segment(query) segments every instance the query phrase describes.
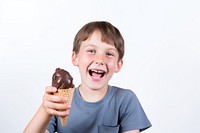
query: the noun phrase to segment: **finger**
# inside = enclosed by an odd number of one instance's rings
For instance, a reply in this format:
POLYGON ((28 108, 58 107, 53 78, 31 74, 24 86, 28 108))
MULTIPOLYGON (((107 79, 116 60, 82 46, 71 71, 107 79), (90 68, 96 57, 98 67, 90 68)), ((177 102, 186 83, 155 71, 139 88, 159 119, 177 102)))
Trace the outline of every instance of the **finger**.
POLYGON ((67 98, 66 97, 62 97, 51 94, 47 93, 45 93, 43 99, 44 103, 46 101, 58 103, 66 103, 67 102, 67 98))
POLYGON ((57 92, 57 88, 52 86, 48 86, 45 88, 45 92, 51 94, 57 92))
POLYGON ((71 106, 68 104, 60 104, 56 103, 46 102, 44 105, 46 109, 47 112, 52 115, 64 116, 68 114, 69 114, 71 106))
POLYGON ((55 103, 47 101, 45 102, 44 103, 45 108, 48 108, 56 110, 67 110, 71 108, 71 105, 70 105, 66 103, 55 103))
POLYGON ((52 109, 48 108, 50 109, 47 109, 47 112, 50 114, 58 116, 68 116, 70 114, 70 110, 60 111, 52 109))

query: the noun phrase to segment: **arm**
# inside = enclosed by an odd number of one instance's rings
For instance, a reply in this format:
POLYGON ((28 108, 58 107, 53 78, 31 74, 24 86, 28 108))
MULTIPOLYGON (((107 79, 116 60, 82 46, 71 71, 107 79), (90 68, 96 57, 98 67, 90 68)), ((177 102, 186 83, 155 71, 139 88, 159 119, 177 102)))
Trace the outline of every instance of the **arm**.
POLYGON ((124 132, 122 133, 139 133, 141 131, 137 130, 133 130, 124 132))
POLYGON ((40 106, 38 110, 29 123, 24 130, 24 133, 48 133, 47 129, 46 131, 47 126, 53 115, 61 116, 65 116, 69 115, 69 111, 70 107, 68 104, 60 104, 62 103, 66 103, 66 98, 57 96, 55 96, 52 94, 58 90, 54 87, 53 87, 50 86, 45 89, 45 93, 43 98, 43 102, 40 106), (57 111, 59 110, 67 110, 65 111, 57 111))
MULTIPOLYGON (((29 123, 26 127, 24 131, 24 133, 37 133, 35 132, 45 133, 46 128, 48 124, 51 119, 51 116, 48 114, 43 106, 44 105, 41 105, 36 113, 29 123)), ((48 133, 47 131, 46 133, 48 133)))

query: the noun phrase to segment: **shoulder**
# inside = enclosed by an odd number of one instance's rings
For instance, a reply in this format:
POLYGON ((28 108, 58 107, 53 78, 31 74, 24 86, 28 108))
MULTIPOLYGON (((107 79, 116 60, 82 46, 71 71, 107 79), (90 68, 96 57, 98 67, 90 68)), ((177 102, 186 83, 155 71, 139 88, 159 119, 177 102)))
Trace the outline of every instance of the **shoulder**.
POLYGON ((115 96, 120 99, 122 100, 131 99, 137 98, 136 94, 131 90, 129 89, 125 89, 120 87, 114 86, 112 86, 112 88, 115 92, 115 96))
POLYGON ((135 106, 139 102, 137 97, 136 95, 132 90, 128 89, 121 88, 121 87, 112 86, 110 87, 111 89, 114 93, 113 93, 114 95, 112 96, 112 100, 116 101, 118 105, 122 105, 124 107, 129 107, 129 105, 133 105, 135 106))

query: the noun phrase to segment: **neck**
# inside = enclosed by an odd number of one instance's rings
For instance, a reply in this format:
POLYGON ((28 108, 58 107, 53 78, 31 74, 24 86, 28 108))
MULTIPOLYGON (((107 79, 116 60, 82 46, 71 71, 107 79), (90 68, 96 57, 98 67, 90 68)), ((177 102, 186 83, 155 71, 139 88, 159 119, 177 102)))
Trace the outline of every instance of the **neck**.
POLYGON ((96 90, 97 89, 86 88, 88 87, 79 86, 79 92, 82 98, 87 102, 97 102, 104 98, 104 97, 106 94, 108 90, 108 86, 105 86, 104 88, 96 90))

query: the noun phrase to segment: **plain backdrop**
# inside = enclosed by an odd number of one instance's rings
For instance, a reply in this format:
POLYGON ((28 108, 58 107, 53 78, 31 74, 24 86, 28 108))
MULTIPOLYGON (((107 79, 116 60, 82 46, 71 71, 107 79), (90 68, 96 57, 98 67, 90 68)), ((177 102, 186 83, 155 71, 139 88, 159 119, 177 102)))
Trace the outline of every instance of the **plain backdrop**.
POLYGON ((200 128, 200 26, 200 1, 198 0, 109 0, 86 0, 82 1, 72 0, 0 0, 0 105, 0 132, 7 133, 21 133, 25 127, 37 110, 42 101, 45 87, 51 84, 51 77, 56 67, 60 67, 68 70, 73 75, 75 85, 78 86, 80 82, 78 69, 72 65, 71 60, 72 43, 75 35, 80 28, 85 24, 91 21, 102 20, 109 21, 120 30, 125 40, 125 49, 124 64, 121 71, 115 75, 110 82, 110 84, 133 90, 138 97, 145 111, 153 126, 143 133, 198 133, 200 128))

